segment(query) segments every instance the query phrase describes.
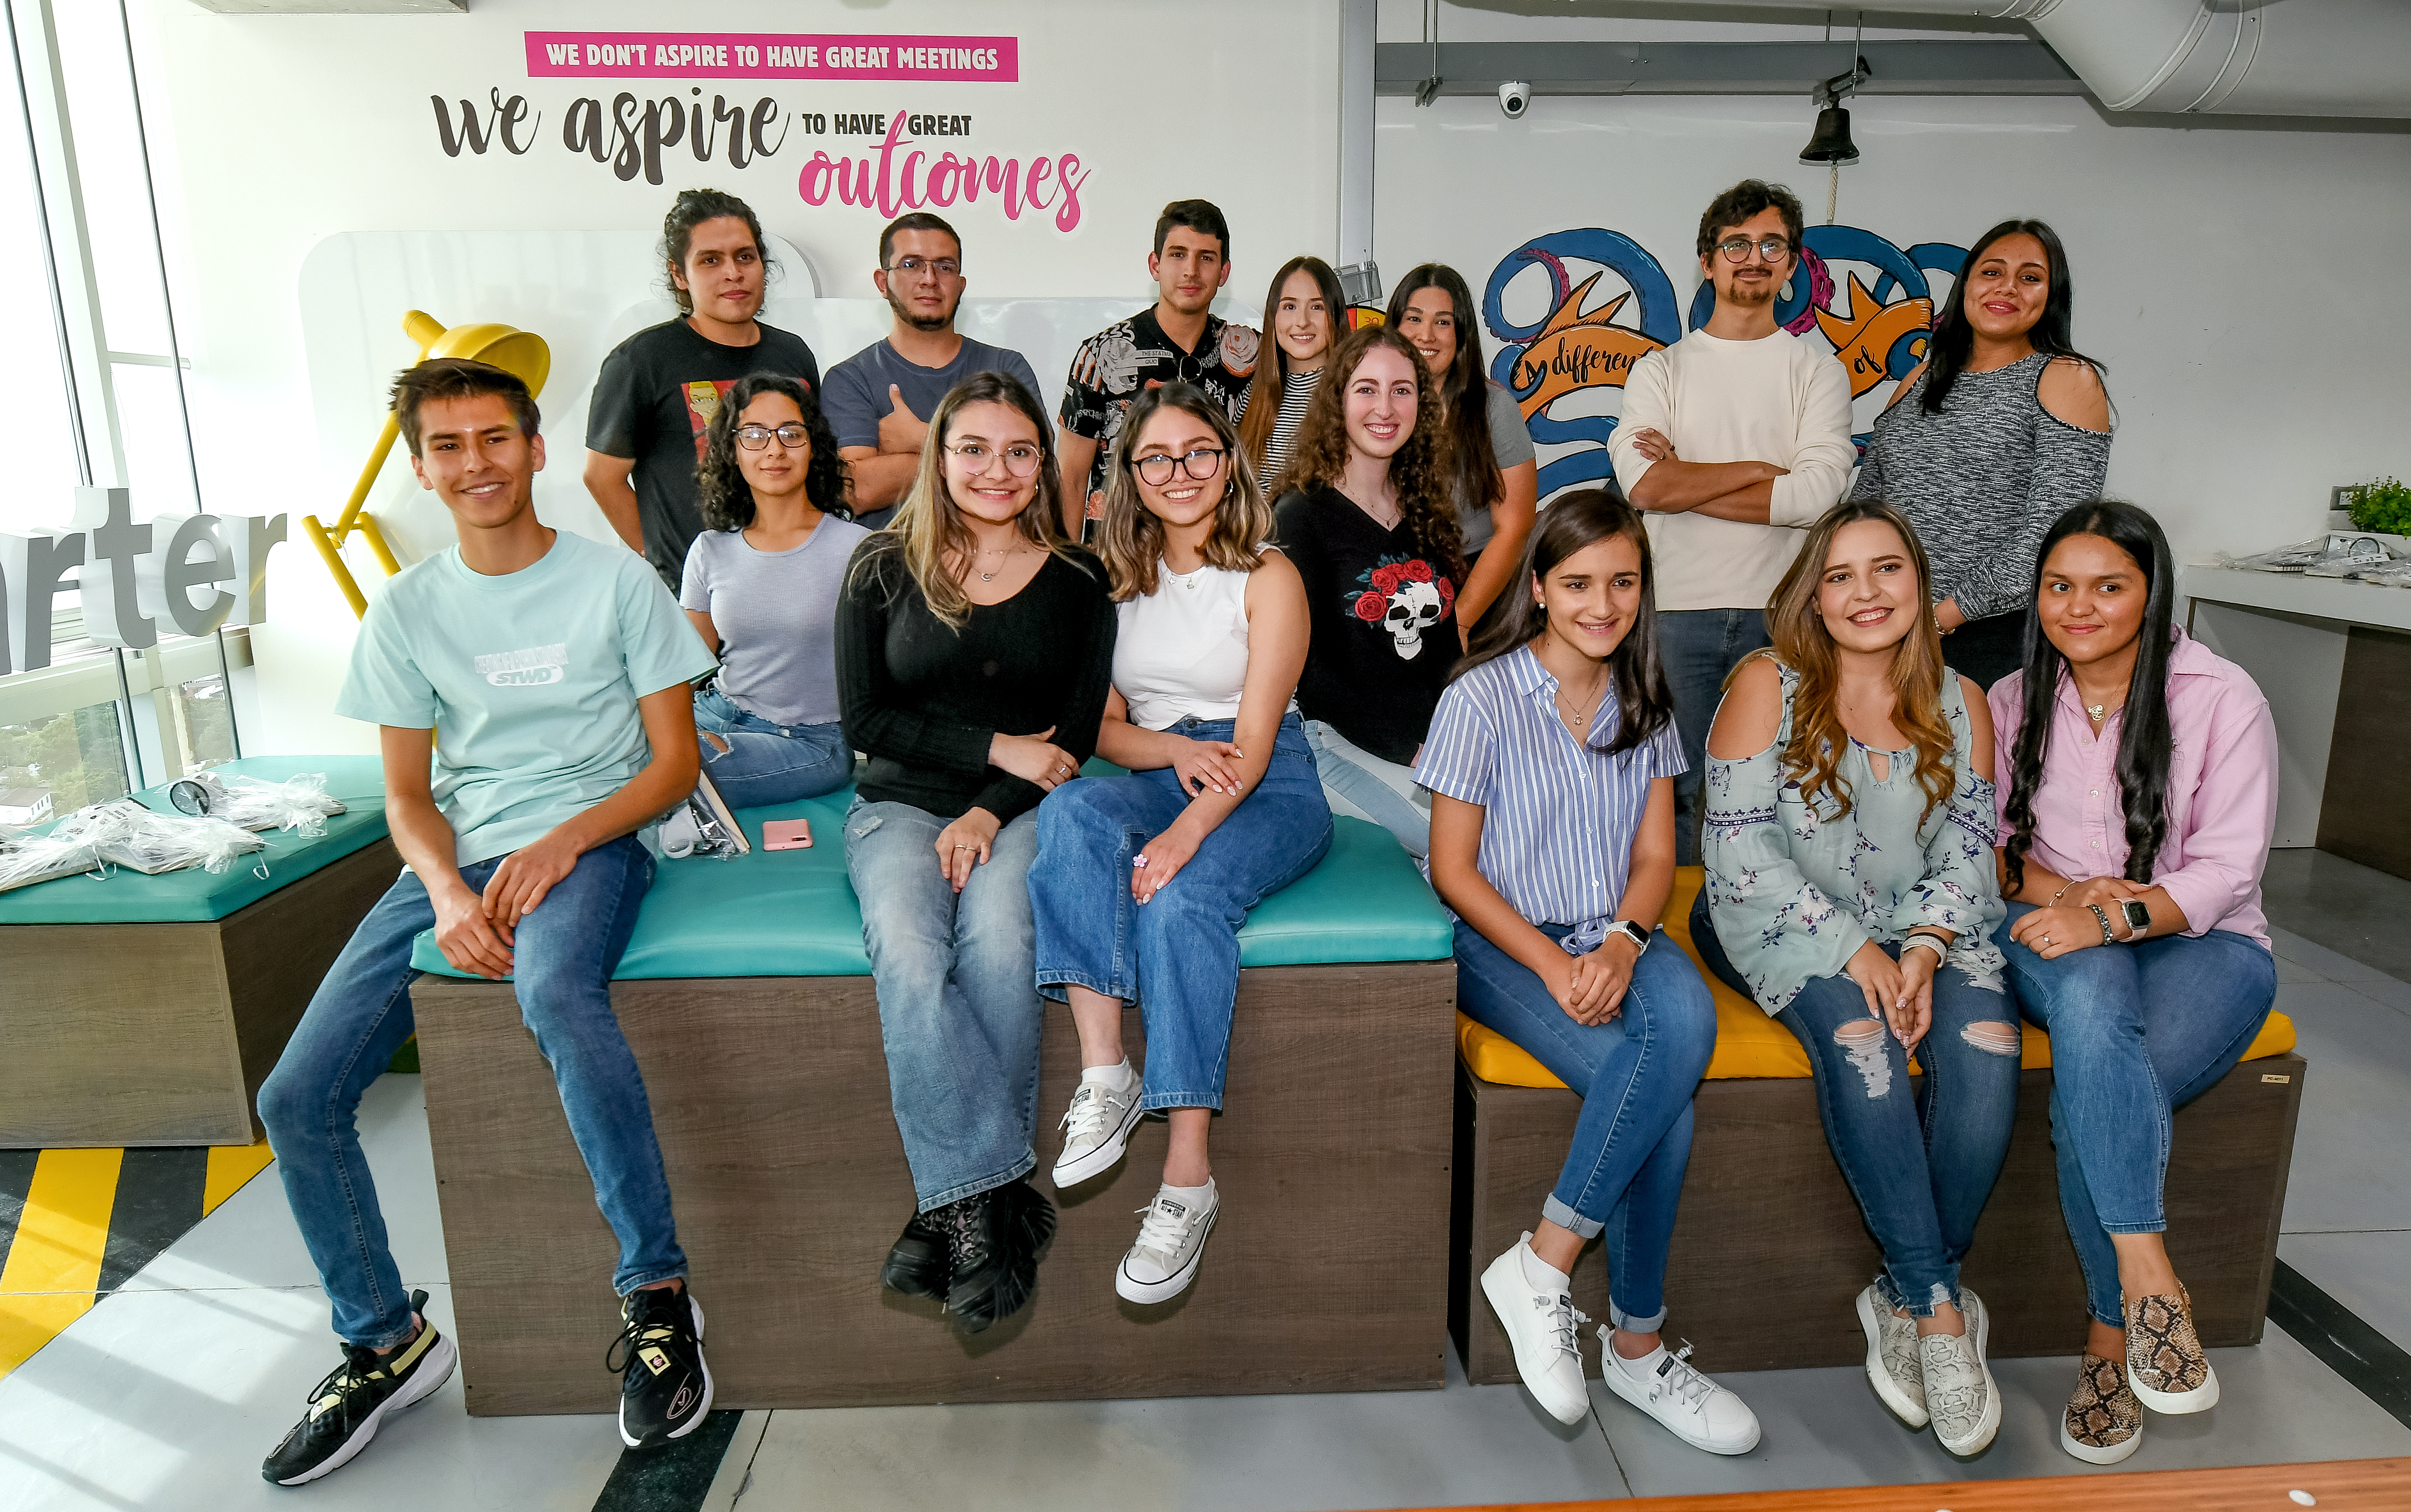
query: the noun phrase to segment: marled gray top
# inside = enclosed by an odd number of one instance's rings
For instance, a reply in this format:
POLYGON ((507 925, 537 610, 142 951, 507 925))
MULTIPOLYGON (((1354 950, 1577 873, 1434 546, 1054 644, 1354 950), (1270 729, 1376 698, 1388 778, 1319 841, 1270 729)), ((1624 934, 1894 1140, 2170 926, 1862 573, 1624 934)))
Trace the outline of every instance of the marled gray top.
POLYGON ((1952 598, 1968 620, 2024 609, 2033 596, 2036 552, 2052 521, 2068 508, 2101 495, 2111 436, 2068 424, 2047 412, 2036 393, 2050 355, 2038 354, 1987 374, 1960 373, 1940 414, 1926 414, 1921 405, 1924 374, 1878 418, 1849 498, 1892 503, 1914 523, 1930 560, 1935 599, 1952 598))

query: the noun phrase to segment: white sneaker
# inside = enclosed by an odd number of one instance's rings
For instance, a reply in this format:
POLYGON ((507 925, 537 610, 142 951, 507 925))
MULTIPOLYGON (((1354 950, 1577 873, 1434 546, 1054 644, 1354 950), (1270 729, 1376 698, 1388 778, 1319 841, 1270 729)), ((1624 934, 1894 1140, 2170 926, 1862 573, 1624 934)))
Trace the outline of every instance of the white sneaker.
POLYGON ((1966 1330, 1963 1336, 1927 1335, 1918 1338, 1919 1362, 1936 1440, 1952 1454, 1965 1457, 1980 1453, 1993 1442, 2001 1419, 2001 1402, 1985 1358, 1989 1317, 1974 1293, 1962 1287, 1962 1310, 1966 1330))
POLYGON ((1182 1293, 1196 1276, 1206 1241, 1219 1213, 1219 1194, 1210 1177, 1201 1202, 1176 1196, 1170 1185, 1162 1186, 1151 1206, 1135 1211, 1145 1215, 1138 1239, 1118 1270, 1116 1288, 1120 1298, 1143 1304, 1165 1301, 1182 1293))
POLYGON ((1600 1329, 1605 1383, 1612 1391, 1654 1418, 1691 1446, 1720 1455, 1745 1455, 1758 1445, 1761 1431, 1755 1415, 1737 1395, 1687 1364, 1692 1350, 1688 1341, 1679 1352, 1669 1353, 1661 1346, 1644 1358, 1626 1361, 1615 1355, 1609 1328, 1600 1329))
POLYGON ((1059 1191, 1104 1172, 1123 1157, 1131 1133, 1141 1117, 1139 1079, 1125 1058, 1118 1067, 1093 1069, 1085 1073, 1059 1126, 1067 1130, 1064 1147, 1052 1171, 1052 1181, 1059 1191), (1123 1083, 1118 1088, 1111 1079, 1118 1070, 1123 1083))
POLYGON ((1861 1292, 1856 1300, 1857 1314, 1867 1341, 1865 1373, 1878 1399, 1895 1417, 1913 1430, 1925 1427, 1929 1419, 1914 1318, 1901 1317, 1883 1300, 1872 1284, 1861 1292))
POLYGON ((1523 1382, 1544 1410, 1563 1424, 1578 1423, 1591 1410, 1579 1349, 1578 1325, 1590 1319, 1573 1307, 1569 1292, 1547 1292, 1532 1286, 1525 1264, 1533 1258, 1529 1247, 1531 1233, 1526 1232, 1516 1245, 1495 1259, 1481 1276, 1482 1291, 1508 1335, 1523 1382))

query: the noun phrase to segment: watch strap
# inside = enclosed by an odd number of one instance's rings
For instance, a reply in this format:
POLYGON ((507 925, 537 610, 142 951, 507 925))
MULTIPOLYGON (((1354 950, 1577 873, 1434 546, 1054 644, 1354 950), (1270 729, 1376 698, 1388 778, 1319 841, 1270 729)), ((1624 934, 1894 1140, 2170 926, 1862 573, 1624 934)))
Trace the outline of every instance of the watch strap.
POLYGON ((1609 932, 1621 935, 1634 944, 1637 953, 1644 953, 1651 942, 1651 933, 1633 920, 1620 919, 1609 925, 1609 932))
POLYGON ((1937 960, 1948 960, 1948 947, 1939 937, 1930 932, 1917 932, 1906 935, 1903 945, 1904 951, 1912 947, 1921 947, 1931 950, 1937 960))

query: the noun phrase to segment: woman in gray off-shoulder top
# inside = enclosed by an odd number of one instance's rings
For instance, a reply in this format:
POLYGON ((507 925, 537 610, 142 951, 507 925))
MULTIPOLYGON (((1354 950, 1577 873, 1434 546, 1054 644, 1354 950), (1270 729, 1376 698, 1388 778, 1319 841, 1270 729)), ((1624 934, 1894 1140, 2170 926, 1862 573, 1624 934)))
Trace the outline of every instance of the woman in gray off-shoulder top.
POLYGON ((1890 502, 1910 519, 1932 563, 1936 622, 1950 665, 1985 688, 2022 666, 2024 624, 2034 592, 2036 547, 2052 521, 2068 508, 2101 495, 2111 443, 2109 404, 2097 364, 2071 347, 2071 282, 2059 237, 2042 221, 2010 219, 1993 228, 1971 248, 1955 294, 1937 314, 1926 360, 1878 420, 1850 498, 1890 502))

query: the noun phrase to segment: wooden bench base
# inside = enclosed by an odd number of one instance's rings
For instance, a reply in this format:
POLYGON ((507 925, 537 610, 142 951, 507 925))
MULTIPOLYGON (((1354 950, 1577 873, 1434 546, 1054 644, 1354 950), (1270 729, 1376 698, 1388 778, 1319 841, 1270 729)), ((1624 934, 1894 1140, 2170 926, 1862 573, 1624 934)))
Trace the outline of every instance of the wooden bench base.
MULTIPOLYGON (((1112 1278, 1160 1179, 1166 1124, 1144 1121, 1121 1167, 1060 1200, 1061 1225, 1024 1312, 976 1337, 956 1331, 934 1303, 883 1292, 876 1273, 913 1205, 868 976, 620 982, 613 1000, 645 1077, 697 1296, 706 1310, 717 1406, 761 1408, 1439 1387, 1443 1383, 1453 1101, 1454 965, 1446 962, 1250 969, 1242 975, 1223 1116, 1212 1135, 1223 1211, 1196 1284, 1175 1302, 1141 1309, 1116 1298, 1112 1278)), ((607 1282, 616 1255, 549 1076, 505 986, 428 976, 412 990, 469 1410, 477 1416, 606 1411, 618 1387, 600 1361, 620 1323, 607 1282)), ((1079 1075, 1069 1012, 1050 1005, 1043 1050, 1038 1186, 1061 1142, 1052 1128, 1079 1075)), ((1124 1028, 1135 1062, 1144 1049, 1135 1009, 1124 1028)))
POLYGON ((250 1145, 261 1137, 255 1119, 256 1095, 320 982, 359 922, 392 884, 402 866, 392 842, 383 838, 217 921, 12 925, 0 929, 0 976, 8 1002, 0 1025, 0 1147, 250 1145))
MULTIPOLYGON (((1862 1364, 1865 1350, 1850 1300, 1880 1268, 1879 1253, 1828 1148, 1808 1079, 1704 1081, 1696 1095, 1696 1135, 1668 1268, 1669 1336, 1691 1340, 1702 1370, 1731 1372, 1862 1364)), ((2170 1257, 2189 1288, 2202 1342, 2212 1347, 2258 1343, 2264 1322, 2305 1065, 2291 1053, 2245 1063, 2176 1115, 2165 1195, 2170 1257)), ((1459 1169, 1451 1283, 1451 1325, 1470 1381, 1487 1385, 1519 1380, 1507 1339, 1476 1284, 1480 1270, 1534 1224, 1559 1173, 1581 1104, 1574 1093, 1481 1083, 1459 1066, 1459 1169)), ((2077 1355, 2086 1332, 2083 1282, 2061 1216, 2048 1115, 2051 1072, 2024 1071, 2012 1146, 1962 1272, 1993 1314, 1989 1353, 2002 1357, 2077 1355)), ((1572 1272, 1575 1305, 1602 1322, 1609 1316, 1607 1260, 1594 1242, 1572 1272)), ((1598 1373, 1598 1340, 1585 1333, 1585 1365, 1598 1373)))

